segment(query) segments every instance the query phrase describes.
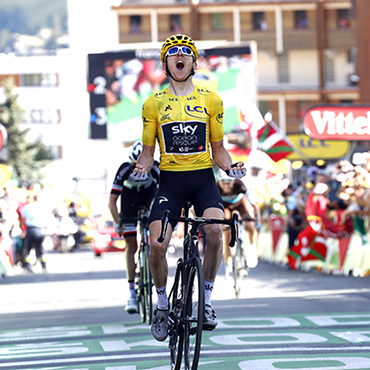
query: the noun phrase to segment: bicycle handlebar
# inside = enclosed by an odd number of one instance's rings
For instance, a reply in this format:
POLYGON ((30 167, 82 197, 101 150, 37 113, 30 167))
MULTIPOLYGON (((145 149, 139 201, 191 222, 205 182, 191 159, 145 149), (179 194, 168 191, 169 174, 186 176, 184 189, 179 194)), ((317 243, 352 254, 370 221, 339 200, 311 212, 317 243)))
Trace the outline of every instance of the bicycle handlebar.
POLYGON ((198 226, 202 224, 223 224, 231 226, 231 240, 229 244, 230 248, 234 246, 237 239, 239 222, 238 221, 238 214, 236 213, 232 214, 232 219, 228 220, 218 219, 209 219, 202 217, 197 217, 191 218, 187 217, 173 218, 170 219, 170 211, 166 210, 161 220, 162 224, 160 237, 156 240, 161 243, 164 241, 169 221, 188 223, 198 226))

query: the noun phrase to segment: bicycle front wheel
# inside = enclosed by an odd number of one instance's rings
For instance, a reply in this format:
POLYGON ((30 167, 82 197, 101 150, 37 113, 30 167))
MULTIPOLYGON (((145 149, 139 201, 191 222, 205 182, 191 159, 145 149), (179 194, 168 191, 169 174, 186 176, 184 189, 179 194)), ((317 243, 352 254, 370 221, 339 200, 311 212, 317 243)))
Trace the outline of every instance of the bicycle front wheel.
POLYGON ((205 306, 204 297, 204 281, 202 263, 199 258, 194 258, 190 267, 189 272, 186 289, 183 321, 184 335, 184 362, 186 370, 196 370, 198 366, 201 346, 202 330, 205 306))
POLYGON ((183 330, 183 326, 181 325, 182 307, 183 299, 182 292, 180 287, 180 283, 181 269, 178 264, 176 271, 175 278, 172 290, 172 307, 171 311, 169 315, 169 344, 171 360, 171 370, 179 370, 181 366, 182 355, 184 339, 183 330))
POLYGON ((241 241, 239 240, 236 246, 236 253, 233 259, 233 271, 234 283, 234 287, 236 298, 238 298, 240 294, 241 289, 243 282, 244 277, 246 273, 246 262, 242 246, 241 241))
POLYGON ((152 286, 153 288, 152 277, 151 272, 149 266, 149 255, 150 251, 148 246, 147 244, 143 253, 143 271, 144 277, 143 275, 144 285, 144 294, 143 299, 145 302, 146 317, 146 321, 150 326, 152 319, 152 286))
POLYGON ((146 308, 145 287, 145 263, 144 265, 145 257, 143 252, 140 248, 139 253, 138 262, 139 270, 137 283, 138 285, 137 293, 137 297, 139 308, 141 319, 143 323, 147 320, 146 308))

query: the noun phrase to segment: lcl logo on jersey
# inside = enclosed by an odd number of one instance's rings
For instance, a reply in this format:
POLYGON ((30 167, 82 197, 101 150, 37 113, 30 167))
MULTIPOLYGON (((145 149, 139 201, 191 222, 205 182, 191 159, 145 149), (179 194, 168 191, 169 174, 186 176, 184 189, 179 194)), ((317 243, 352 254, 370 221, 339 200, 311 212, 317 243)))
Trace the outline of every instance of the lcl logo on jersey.
POLYGON ((216 119, 218 123, 222 124, 223 122, 223 114, 225 113, 221 113, 217 115, 216 119))
POLYGON ((205 114, 206 115, 209 116, 209 115, 206 108, 201 106, 197 106, 191 107, 190 105, 186 105, 184 109, 186 114, 192 117, 197 118, 203 118, 205 114))
POLYGON ((166 94, 167 96, 167 92, 166 91, 162 91, 162 92, 157 93, 153 96, 156 98, 163 98, 166 94))
POLYGON ((201 89, 199 88, 198 90, 199 94, 205 96, 210 94, 212 92, 206 89, 201 89))

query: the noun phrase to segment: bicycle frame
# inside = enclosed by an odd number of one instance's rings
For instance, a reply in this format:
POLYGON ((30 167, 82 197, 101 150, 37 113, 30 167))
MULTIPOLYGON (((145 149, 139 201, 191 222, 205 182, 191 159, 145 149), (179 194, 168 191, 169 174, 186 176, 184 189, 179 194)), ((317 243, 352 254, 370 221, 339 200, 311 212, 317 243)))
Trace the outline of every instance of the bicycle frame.
MULTIPOLYGON (((169 316, 169 344, 171 359, 171 366, 172 370, 180 370, 182 359, 182 355, 184 355, 184 364, 186 370, 196 370, 198 365, 200 353, 203 325, 205 304, 204 291, 204 282, 202 262, 199 256, 198 243, 198 239, 199 229, 202 224, 227 224, 232 226, 232 239, 229 245, 233 246, 236 240, 238 227, 237 214, 233 215, 232 221, 216 219, 207 219, 200 217, 189 218, 188 214, 190 207, 190 203, 186 203, 184 210, 184 217, 178 218, 171 218, 172 221, 180 222, 184 222, 185 226, 183 257, 178 260, 176 269, 174 282, 169 297, 171 308, 169 316), (190 343, 192 338, 195 343, 190 343)), ((165 211, 162 221, 162 226, 161 235, 158 241, 163 242, 166 234, 167 226, 169 222, 169 211, 165 211)))
POLYGON ((139 309, 142 321, 151 324, 152 316, 152 285, 153 287, 152 278, 149 266, 149 255, 150 251, 149 236, 149 223, 148 210, 142 207, 138 208, 138 217, 132 218, 120 218, 120 225, 127 223, 138 222, 140 237, 140 242, 138 250, 137 272, 137 298, 139 306, 139 309))

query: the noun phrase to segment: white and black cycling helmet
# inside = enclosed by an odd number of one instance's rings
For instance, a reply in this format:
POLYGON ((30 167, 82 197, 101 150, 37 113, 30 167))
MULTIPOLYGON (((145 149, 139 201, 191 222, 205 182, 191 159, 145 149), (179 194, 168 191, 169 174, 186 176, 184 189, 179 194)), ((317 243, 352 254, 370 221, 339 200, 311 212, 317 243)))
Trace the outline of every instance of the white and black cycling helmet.
POLYGON ((136 162, 142 152, 143 148, 142 142, 141 141, 137 141, 130 147, 129 152, 129 159, 132 161, 136 162))

